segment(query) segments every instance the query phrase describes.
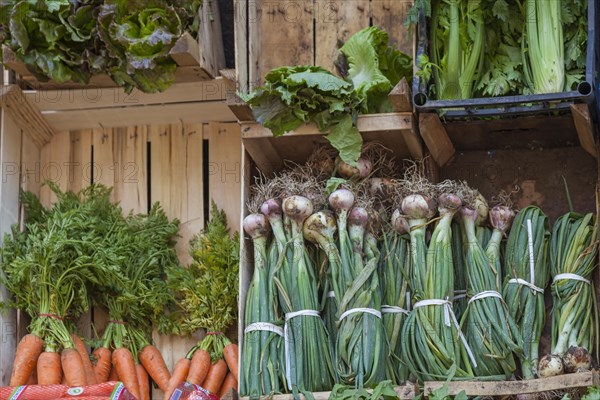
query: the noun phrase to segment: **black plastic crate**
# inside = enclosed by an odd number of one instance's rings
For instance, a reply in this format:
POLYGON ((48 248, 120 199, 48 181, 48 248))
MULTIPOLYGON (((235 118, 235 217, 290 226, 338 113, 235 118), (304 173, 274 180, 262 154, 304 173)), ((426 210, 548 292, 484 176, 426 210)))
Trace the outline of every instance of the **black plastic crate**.
MULTIPOLYGON (((576 90, 558 93, 474 98, 457 100, 433 100, 428 98, 428 87, 431 82, 422 82, 418 76, 414 76, 413 83, 413 102, 417 111, 422 112, 429 112, 438 111, 443 112, 446 119, 467 119, 491 117, 500 117, 519 116, 535 114, 553 114, 563 111, 568 111, 570 105, 576 103, 588 103, 592 119, 597 122, 598 108, 597 94, 599 89, 599 82, 597 68, 600 63, 600 50, 598 34, 596 28, 600 19, 597 0, 588 0, 588 33, 585 80, 579 83, 576 90)), ((428 19, 421 12, 417 29, 417 42, 416 57, 428 53, 429 42, 428 33, 428 19)))

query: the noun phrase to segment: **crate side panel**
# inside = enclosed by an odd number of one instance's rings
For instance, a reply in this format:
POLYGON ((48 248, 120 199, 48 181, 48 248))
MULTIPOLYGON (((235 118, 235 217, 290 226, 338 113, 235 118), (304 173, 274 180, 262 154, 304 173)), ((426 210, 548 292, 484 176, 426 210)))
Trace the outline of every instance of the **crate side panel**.
MULTIPOLYGON (((20 185, 19 172, 19 167, 21 163, 21 141, 22 131, 3 108, 0 115, 1 120, 0 143, 0 162, 3 178, 0 187, 0 233, 2 238, 5 233, 10 232, 11 226, 19 221, 19 189, 20 185)), ((17 328, 16 319, 16 310, 7 310, 0 315, 0 327, 2 331, 3 339, 0 345, 0 370, 3 386, 9 385, 15 352, 17 328)), ((8 300, 9 294, 3 285, 0 289, 0 301, 8 300)))
POLYGON ((341 45, 355 33, 364 28, 369 26, 369 19, 370 0, 364 0, 338 1, 325 0, 316 0, 315 5, 315 65, 323 67, 331 71, 337 71, 334 63, 338 56, 341 45))
POLYGON ((301 65, 312 65, 314 61, 314 53, 313 4, 312 0, 283 0, 274 2, 266 0, 250 0, 248 6, 247 16, 248 20, 249 83, 251 91, 255 85, 261 84, 266 73, 275 67, 301 65))
MULTIPOLYGON (((57 185, 60 190, 65 191, 69 189, 69 183, 71 170, 70 166, 71 152, 71 133, 68 131, 57 132, 50 142, 42 148, 41 155, 41 176, 42 182, 49 181, 57 185)), ((43 185, 40 189, 40 200, 44 206, 49 207, 56 201, 56 196, 52 191, 49 186, 43 185)))

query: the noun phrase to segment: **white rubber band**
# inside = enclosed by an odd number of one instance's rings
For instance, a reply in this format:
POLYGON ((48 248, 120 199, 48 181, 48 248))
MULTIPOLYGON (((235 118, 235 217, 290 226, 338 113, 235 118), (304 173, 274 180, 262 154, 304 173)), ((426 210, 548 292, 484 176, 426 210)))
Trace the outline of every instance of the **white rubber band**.
POLYGON ((533 284, 523 279, 519 278, 513 278, 508 281, 508 283, 514 284, 518 284, 529 287, 529 288, 535 292, 544 293, 544 289, 540 288, 533 284))
POLYGON ((534 296, 538 292, 543 293, 543 289, 541 292, 532 288, 532 286, 535 286, 535 261, 534 250, 533 237, 532 224, 531 219, 528 219, 527 222, 528 246, 529 257, 530 273, 530 277, 529 281, 531 286, 527 285, 534 290, 534 296))
POLYGON ((468 304, 470 304, 475 301, 486 298, 491 297, 493 297, 498 298, 502 300, 502 296, 499 292, 495 291, 484 291, 479 293, 478 293, 470 298, 468 302, 468 304))
POLYGON ((275 325, 271 323, 263 322, 256 322, 258 323, 253 323, 247 326, 244 331, 245 334, 252 332, 259 331, 266 331, 271 332, 283 337, 284 336, 284 332, 282 327, 275 325))
POLYGON ((452 305, 449 300, 435 299, 431 299, 427 300, 422 300, 413 305, 413 309, 429 306, 444 306, 444 321, 446 326, 451 326, 451 318, 459 334, 459 336, 472 363, 473 367, 477 368, 477 363, 470 347, 468 344, 466 339, 460 328, 460 325, 457 320, 455 315, 452 310, 452 305))
POLYGON ((340 315, 339 320, 340 321, 353 314, 360 313, 367 313, 375 316, 381 319, 383 314, 379 311, 374 309, 368 308, 355 308, 353 309, 347 310, 347 311, 340 315))
POLYGON ((407 310, 396 306, 382 305, 381 308, 381 314, 404 314, 408 315, 411 313, 407 310))
POLYGON ((553 282, 555 282, 558 280, 574 280, 583 282, 588 284, 589 285, 592 283, 587 279, 579 275, 571 273, 563 273, 557 275, 553 278, 553 282))
POLYGON ((335 298, 336 296, 335 297, 335 292, 333 291, 329 291, 326 296, 328 298, 335 298))
POLYGON ((292 390, 293 386, 291 376, 291 368, 290 347, 289 349, 290 342, 288 326, 288 321, 299 316, 308 316, 320 318, 321 317, 319 312, 315 310, 299 310, 301 311, 291 312, 285 314, 284 335, 284 347, 286 368, 285 372, 289 390, 292 390))

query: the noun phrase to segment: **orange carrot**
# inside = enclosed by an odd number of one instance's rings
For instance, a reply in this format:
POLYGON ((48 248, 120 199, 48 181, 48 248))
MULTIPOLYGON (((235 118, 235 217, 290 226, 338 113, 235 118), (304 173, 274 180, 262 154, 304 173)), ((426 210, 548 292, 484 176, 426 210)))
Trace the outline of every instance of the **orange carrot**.
POLYGON ((223 357, 226 362, 230 372, 232 373, 236 381, 238 380, 238 345, 231 343, 224 347, 223 352, 223 357))
POLYGON ((21 386, 25 384, 34 369, 36 369, 36 364, 39 357, 43 350, 44 343, 43 340, 34 334, 27 334, 22 338, 17 347, 10 381, 10 386, 21 386))
POLYGON ((225 396, 231 389, 234 389, 236 392, 238 388, 238 382, 237 380, 231 371, 227 374, 227 375, 220 390, 219 397, 221 398, 225 396))
POLYGON ((100 347, 94 350, 93 355, 97 363, 94 366, 94 372, 96 383, 102 383, 107 382, 111 373, 111 352, 108 348, 100 347))
POLYGON ((178 360, 173 370, 173 373, 169 382, 168 387, 164 394, 164 400, 168 400, 171 396, 174 391, 179 385, 185 381, 190 369, 191 360, 185 357, 178 360))
POLYGON ((140 399, 139 385, 136 372, 135 362, 131 352, 126 348, 122 347, 112 351, 112 359, 113 367, 116 371, 120 379, 128 390, 136 399, 140 399))
POLYGON ((164 360, 159 350, 154 345, 147 345, 139 352, 138 356, 139 360, 155 383, 158 385, 162 392, 166 392, 168 385, 171 376, 164 360))
POLYGON ((144 367, 140 364, 135 364, 140 394, 140 400, 150 400, 150 388, 149 377, 144 367))
POLYGON ((76 349, 79 353, 82 359, 85 375, 86 373, 86 379, 87 385, 93 385, 97 383, 92 362, 91 361, 89 353, 82 339, 76 334, 71 334, 76 349))
MULTIPOLYGON (((37 377, 37 367, 31 374, 26 384, 29 385, 36 385, 38 384, 37 377)), ((62 374, 62 369, 61 372, 62 374)))
POLYGON ((207 351, 202 349, 197 349, 194 353, 192 358, 189 372, 186 380, 190 383, 198 385, 202 385, 211 367, 211 359, 210 355, 207 351))
POLYGON ((86 386, 86 374, 83 366, 83 362, 79 353, 75 348, 67 348, 62 351, 61 356, 61 361, 63 372, 65 376, 67 385, 72 387, 79 386, 86 386))
POLYGON ((51 352, 43 352, 38 359, 36 372, 39 377, 38 384, 41 385, 48 385, 61 384, 62 378, 61 355, 57 352, 51 352))
POLYGON ((120 381, 120 378, 115 367, 112 364, 112 353, 111 355, 111 367, 110 374, 108 380, 110 382, 120 381))
POLYGON ((217 362, 212 365, 204 382, 201 386, 211 393, 216 395, 221 387, 228 371, 227 364, 223 359, 219 359, 217 362))

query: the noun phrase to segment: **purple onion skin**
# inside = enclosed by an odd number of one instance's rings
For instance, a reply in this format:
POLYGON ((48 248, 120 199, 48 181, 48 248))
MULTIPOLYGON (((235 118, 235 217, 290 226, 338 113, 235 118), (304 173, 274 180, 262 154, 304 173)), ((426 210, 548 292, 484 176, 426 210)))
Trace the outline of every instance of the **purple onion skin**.
POLYGON ((565 368, 565 373, 570 373, 583 372, 591 370, 592 366, 592 359, 590 354, 585 348, 576 346, 571 346, 567 351, 562 357, 565 368))
POLYGON ((354 207, 351 211, 348 218, 348 223, 349 225, 365 227, 369 221, 369 217, 368 213, 364 208, 360 207, 354 207))
POLYGON ((339 175, 344 178, 347 179, 355 178, 356 177, 364 179, 370 175, 373 167, 371 161, 362 157, 357 160, 357 167, 353 167, 343 161, 338 157, 338 165, 337 170, 339 175))
POLYGON ((392 221, 392 226, 394 230, 395 231, 400 234, 406 234, 410 232, 410 227, 407 220, 405 216, 404 217, 400 211, 401 210, 395 210, 392 216, 391 223, 392 221))
POLYGON ((451 211, 455 211, 459 209, 462 205, 462 201, 457 195, 450 193, 442 193, 438 198, 438 208, 447 210, 451 211))
POLYGON ((435 205, 433 200, 426 196, 417 194, 413 194, 405 197, 402 202, 402 207, 401 205, 402 213, 410 219, 425 219, 430 218, 434 215, 435 211, 435 205))
POLYGON ((309 217, 313 212, 313 207, 312 203, 308 198, 301 196, 290 196, 283 201, 283 212, 291 219, 299 223, 303 223, 305 219, 309 217))
POLYGON ((278 199, 269 199, 264 202, 261 206, 260 210, 262 214, 268 217, 273 216, 271 215, 281 216, 282 214, 282 210, 281 201, 278 199))
POLYGON ((497 205, 492 208, 489 213, 489 217, 492 227, 499 230, 503 232, 507 232, 510 227, 515 216, 515 214, 513 210, 506 206, 501 206, 497 205))
POLYGON ((270 225, 268 219, 264 215, 260 214, 250 214, 244 218, 243 225, 244 230, 252 239, 256 239, 262 237, 267 237, 270 231, 270 225))

